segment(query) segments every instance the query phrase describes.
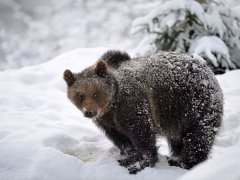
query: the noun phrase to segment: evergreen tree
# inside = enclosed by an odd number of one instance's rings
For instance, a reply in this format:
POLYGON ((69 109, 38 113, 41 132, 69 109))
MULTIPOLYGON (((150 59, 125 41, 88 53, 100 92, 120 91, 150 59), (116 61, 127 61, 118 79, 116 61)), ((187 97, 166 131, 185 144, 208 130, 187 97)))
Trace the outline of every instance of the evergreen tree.
POLYGON ((200 0, 162 0, 145 16, 137 19, 133 22, 132 29, 132 34, 143 32, 145 37, 136 49, 141 49, 141 52, 148 53, 161 50, 184 52, 185 53, 195 53, 203 57, 216 74, 225 72, 226 69, 233 69, 240 68, 240 17, 235 14, 227 7, 226 7, 221 3, 216 1, 200 0))

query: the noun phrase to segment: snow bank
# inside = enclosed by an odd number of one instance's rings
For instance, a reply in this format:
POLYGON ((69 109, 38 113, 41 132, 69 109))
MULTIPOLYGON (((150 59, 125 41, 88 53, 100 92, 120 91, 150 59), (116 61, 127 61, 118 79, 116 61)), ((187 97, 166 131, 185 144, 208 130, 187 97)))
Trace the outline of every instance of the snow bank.
POLYGON ((239 167, 240 161, 239 157, 240 153, 239 147, 235 147, 228 150, 220 156, 217 157, 209 160, 203 163, 196 168, 192 170, 188 173, 180 178, 179 180, 216 180, 214 179, 221 180, 227 180, 225 179, 232 180, 239 180, 240 178, 240 174, 239 167))
MULTIPOLYGON (((119 151, 106 138, 102 132, 98 130, 90 120, 84 118, 80 112, 69 101, 66 96, 66 85, 62 78, 63 71, 68 68, 75 72, 77 72, 94 63, 106 50, 105 48, 97 48, 93 49, 79 49, 63 54, 52 60, 37 66, 27 67, 16 70, 7 70, 0 73, 0 80, 2 84, 0 90, 0 179, 23 180, 64 180, 95 179, 100 180, 127 179, 176 179, 183 175, 182 179, 202 175, 202 169, 207 177, 212 177, 209 170, 211 166, 222 163, 220 170, 226 174, 230 172, 223 170, 227 165, 227 169, 231 169, 231 173, 237 175, 236 166, 238 162, 237 152, 230 150, 239 148, 240 122, 240 86, 238 82, 240 71, 234 71, 218 77, 225 94, 226 102, 224 122, 222 131, 218 137, 212 153, 212 159, 189 172, 185 170, 175 167, 169 167, 163 157, 159 155, 160 161, 155 168, 147 168, 136 175, 129 175, 127 169, 120 167, 116 161, 119 157, 119 151)), ((161 146, 160 151, 163 155, 167 153, 167 147, 166 143, 160 139, 161 146)), ((217 176, 217 170, 212 173, 217 176)))

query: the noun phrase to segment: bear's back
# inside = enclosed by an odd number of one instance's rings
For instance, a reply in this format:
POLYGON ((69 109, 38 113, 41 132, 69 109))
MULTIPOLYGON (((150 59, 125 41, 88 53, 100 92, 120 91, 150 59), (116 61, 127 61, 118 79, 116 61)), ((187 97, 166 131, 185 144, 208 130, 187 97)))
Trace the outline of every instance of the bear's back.
MULTIPOLYGON (((161 52, 154 55, 144 57, 134 58, 121 64, 115 71, 119 86, 119 90, 124 102, 129 103, 123 98, 127 97, 146 98, 154 108, 151 109, 158 109, 154 113, 161 119, 160 131, 164 133, 164 129, 168 129, 167 131, 168 135, 180 134, 181 129, 186 114, 192 113, 192 107, 196 105, 195 99, 198 99, 201 95, 201 103, 205 104, 209 104, 213 99, 217 99, 220 103, 223 99, 220 87, 214 75, 203 59, 193 56, 171 52, 161 52), (176 119, 178 119, 180 123, 176 123, 176 119)), ((155 120, 157 124, 160 120, 158 118, 155 120)), ((158 124, 154 127, 160 126, 158 124)))
POLYGON ((183 86, 181 87, 191 86, 191 88, 194 84, 198 85, 199 81, 205 79, 209 80, 209 76, 214 76, 214 75, 203 60, 184 54, 173 52, 160 52, 150 56, 133 58, 129 61, 123 62, 121 64, 115 71, 117 74, 117 76, 121 82, 120 84, 124 84, 125 85, 129 83, 133 85, 134 84, 139 85, 146 86, 150 88, 154 88, 156 86, 166 87, 183 86))

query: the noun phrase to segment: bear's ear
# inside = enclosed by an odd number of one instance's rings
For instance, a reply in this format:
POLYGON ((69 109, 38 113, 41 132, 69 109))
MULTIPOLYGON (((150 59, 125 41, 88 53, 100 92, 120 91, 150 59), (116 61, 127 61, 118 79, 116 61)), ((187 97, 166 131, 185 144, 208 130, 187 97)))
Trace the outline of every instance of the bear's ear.
POLYGON ((63 77, 66 82, 68 86, 70 86, 74 83, 75 79, 74 75, 73 74, 70 70, 69 71, 68 69, 64 71, 63 77))
POLYGON ((100 77, 104 77, 107 73, 108 66, 107 65, 104 61, 100 60, 101 61, 98 61, 94 69, 95 73, 100 77))

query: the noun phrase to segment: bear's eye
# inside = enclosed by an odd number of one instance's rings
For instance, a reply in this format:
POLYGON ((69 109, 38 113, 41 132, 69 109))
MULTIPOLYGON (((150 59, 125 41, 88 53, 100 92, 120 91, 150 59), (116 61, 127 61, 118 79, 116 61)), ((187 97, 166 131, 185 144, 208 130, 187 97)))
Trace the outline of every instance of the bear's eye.
POLYGON ((93 96, 94 99, 97 99, 98 98, 98 94, 96 93, 94 93, 93 96))
POLYGON ((82 102, 83 102, 84 98, 84 96, 82 95, 79 96, 79 101, 82 102))

